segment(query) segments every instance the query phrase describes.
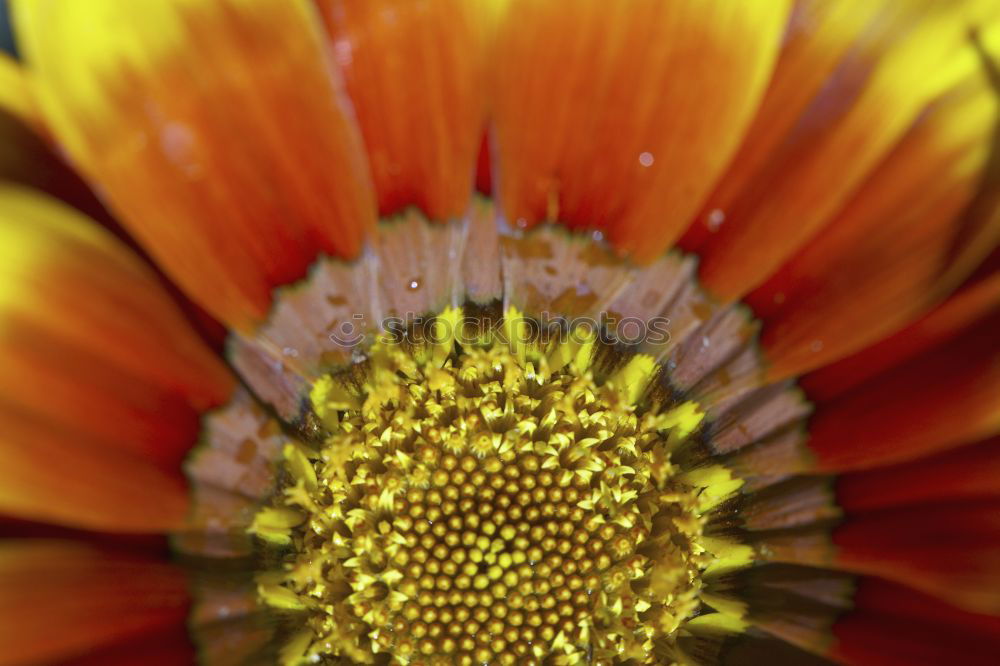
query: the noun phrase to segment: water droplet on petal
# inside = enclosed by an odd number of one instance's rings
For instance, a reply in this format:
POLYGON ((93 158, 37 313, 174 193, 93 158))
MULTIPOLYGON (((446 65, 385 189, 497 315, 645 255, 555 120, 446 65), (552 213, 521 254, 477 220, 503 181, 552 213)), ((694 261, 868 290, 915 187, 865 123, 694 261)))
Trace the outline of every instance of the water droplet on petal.
POLYGON ((718 230, 725 220, 726 216, 722 210, 718 209, 714 209, 708 213, 707 220, 707 224, 710 230, 714 232, 718 230))
POLYGON ((646 167, 651 166, 654 162, 654 156, 649 152, 642 152, 639 156, 639 162, 641 166, 646 167))
POLYGON ((191 178, 197 177, 200 171, 200 166, 196 152, 196 138, 191 128, 182 123, 171 122, 164 125, 160 134, 161 147, 168 160, 175 165, 187 176, 191 178))

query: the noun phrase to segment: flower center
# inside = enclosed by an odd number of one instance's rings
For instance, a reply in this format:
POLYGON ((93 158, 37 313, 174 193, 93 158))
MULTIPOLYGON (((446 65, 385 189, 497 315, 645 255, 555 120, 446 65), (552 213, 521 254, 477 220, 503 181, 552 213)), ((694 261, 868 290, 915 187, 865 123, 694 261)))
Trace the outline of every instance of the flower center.
MULTIPOLYGON (((682 621, 697 609, 701 573, 709 559, 699 541, 702 529, 696 489, 676 477, 669 454, 701 420, 694 404, 664 405, 655 396, 655 363, 646 357, 619 357, 605 373, 593 364, 599 345, 593 336, 578 331, 574 339, 523 343, 488 335, 463 345, 451 331, 413 345, 383 340, 371 347, 367 361, 317 381, 311 396, 315 413, 329 432, 321 446, 291 445, 285 450, 286 483, 270 505, 259 512, 251 530, 279 551, 282 568, 258 576, 260 595, 269 605, 288 610, 298 627, 282 653, 283 662, 296 665, 335 655, 366 664, 383 652, 396 663, 533 664, 552 656, 609 664, 621 659, 653 664, 682 621)), ((436 325, 459 322, 453 311, 436 325)))

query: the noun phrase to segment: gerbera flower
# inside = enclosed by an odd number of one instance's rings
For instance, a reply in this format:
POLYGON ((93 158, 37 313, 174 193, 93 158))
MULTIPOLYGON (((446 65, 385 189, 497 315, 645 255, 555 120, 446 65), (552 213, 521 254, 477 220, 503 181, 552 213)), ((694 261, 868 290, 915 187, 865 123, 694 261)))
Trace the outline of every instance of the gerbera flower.
POLYGON ((993 2, 409 0, 24 0, 13 8, 21 61, 1 60, 5 180, 0 193, 0 424, 0 663, 280 663, 523 664, 994 663, 1000 647, 1000 298, 995 41, 998 9, 993 2))

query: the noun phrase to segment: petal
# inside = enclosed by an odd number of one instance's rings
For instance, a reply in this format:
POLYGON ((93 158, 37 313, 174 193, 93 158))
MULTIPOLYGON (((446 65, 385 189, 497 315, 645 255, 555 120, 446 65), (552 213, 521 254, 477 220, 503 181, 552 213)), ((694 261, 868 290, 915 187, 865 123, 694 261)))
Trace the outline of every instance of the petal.
POLYGON ((22 410, 13 410, 0 405, 0 421, 3 425, 3 437, 0 441, 0 509, 5 513, 41 521, 106 531, 149 532, 176 529, 185 523, 189 508, 186 486, 179 472, 170 472, 139 458, 115 451, 106 442, 25 414, 22 410))
POLYGON ((44 114, 55 136, 91 181, 98 185, 124 224, 176 282, 197 302, 228 325, 246 328, 265 317, 274 287, 302 277, 319 251, 353 257, 374 220, 374 199, 357 129, 325 55, 319 22, 304 0, 149 1, 108 0, 80 3, 69 0, 18 3, 15 22, 37 85, 44 114))
POLYGON ((0 112, 9 115, 35 130, 43 130, 43 124, 39 116, 37 106, 32 93, 29 80, 20 64, 11 56, 0 50, 0 112))
MULTIPOLYGON (((981 183, 976 195, 963 212, 962 227, 952 249, 948 274, 944 280, 946 284, 956 283, 971 273, 975 275, 981 267, 996 256, 996 251, 1000 245, 1000 190, 1000 120, 995 125, 992 140, 993 146, 989 160, 985 166, 981 183)), ((993 90, 994 97, 1000 96, 1000 40, 1000 31, 994 23, 989 30, 971 30, 970 38, 978 52, 984 76, 993 90)))
POLYGON ((850 600, 853 595, 853 576, 841 572, 782 564, 764 564, 758 566, 725 570, 719 575, 709 574, 704 582, 703 600, 711 606, 715 600, 722 601, 720 605, 739 612, 741 618, 766 632, 812 653, 823 654, 832 642, 831 625, 844 609, 850 607, 850 600))
POLYGON ((967 286, 940 305, 902 330, 841 360, 805 375, 799 380, 799 384, 814 401, 827 401, 891 368, 933 348, 943 345, 1000 306, 1000 270, 995 273, 967 286))
POLYGON ((186 504, 178 464, 199 435, 201 412, 226 402, 234 384, 232 376, 195 333, 149 269, 106 231, 63 205, 32 192, 8 186, 0 189, 0 378, 0 417, 4 424, 0 493, 0 509, 16 511, 26 517, 111 529, 156 529, 176 523, 186 504))
POLYGON ((163 534, 138 534, 101 532, 32 521, 21 518, 15 518, 0 514, 0 541, 19 539, 71 540, 89 544, 150 552, 165 553, 169 546, 169 538, 163 534))
POLYGON ((720 437, 715 453, 730 453, 733 444, 742 447, 732 453, 726 464, 744 476, 766 476, 779 474, 844 472, 892 465, 944 452, 990 437, 1000 430, 1000 353, 995 342, 1000 313, 992 302, 982 302, 990 291, 989 283, 983 281, 984 293, 967 292, 968 301, 951 309, 942 306, 940 318, 912 329, 917 336, 911 344, 902 333, 895 343, 909 359, 844 392, 820 393, 810 420, 793 422, 776 432, 747 446, 747 433, 739 433, 733 440, 724 430, 714 436, 720 437), (985 312, 989 314, 970 325, 969 318, 985 312), (920 349, 937 341, 938 345, 920 349))
POLYGON ((68 203, 109 226, 113 226, 110 218, 93 193, 75 172, 70 169, 52 150, 38 134, 14 116, 0 110, 0 145, 4 146, 0 152, 0 181, 19 183, 45 191, 52 196, 68 203))
POLYGON ((511 2, 499 30, 494 98, 498 173, 496 185, 506 220, 521 227, 550 219, 576 227, 602 229, 619 249, 650 259, 662 252, 682 233, 742 137, 771 72, 790 5, 784 2, 739 3, 682 1, 666 3, 646 0, 624 3, 590 0, 576 3, 569 13, 563 3, 550 0, 511 2))
POLYGON ((485 64, 487 33, 482 6, 462 0, 441 0, 429 3, 394 0, 371 2, 367 0, 317 0, 332 41, 335 62, 344 75, 345 87, 353 102, 368 153, 381 216, 388 216, 414 204, 431 219, 444 220, 464 215, 471 196, 479 141, 485 120, 485 64))
POLYGON ((798 476, 754 491, 736 493, 710 513, 706 525, 706 533, 716 533, 726 537, 746 531, 761 532, 813 524, 838 518, 842 513, 835 500, 832 481, 828 477, 814 476, 798 476))
POLYGON ((904 464, 841 475, 836 479, 836 503, 849 512, 952 499, 990 498, 1000 496, 1000 436, 989 440, 904 464))
POLYGON ((187 628, 179 621, 175 627, 141 634, 131 640, 118 642, 104 649, 86 654, 82 657, 61 661, 61 666, 133 666, 138 663, 147 666, 180 666, 197 664, 195 649, 191 643, 187 628))
POLYGON ((830 657, 846 663, 877 666, 929 666, 954 662, 972 666, 992 666, 1000 649, 1000 619, 961 610, 928 596, 898 585, 872 578, 865 578, 860 581, 854 600, 855 609, 838 620, 833 629, 836 641, 829 653, 830 657))
POLYGON ((906 585, 973 612, 1000 616, 1000 497, 969 501, 955 501, 943 504, 924 504, 850 514, 838 525, 822 524, 759 533, 747 532, 742 537, 753 547, 757 560, 826 568, 880 577, 906 585))
POLYGON ((0 180, 19 183, 35 187, 71 204, 102 222, 111 222, 106 212, 86 185, 54 152, 45 139, 46 134, 24 70, 20 64, 4 53, 0 52, 0 150, 0 180))
POLYGON ((72 657, 111 643, 183 622, 189 606, 186 577, 173 566, 144 556, 66 541, 26 540, 0 543, 0 664, 34 663, 72 657))
POLYGON ((778 146, 772 148, 739 190, 711 203, 710 215, 722 225, 700 246, 702 278, 708 289, 724 300, 735 300, 762 282, 818 231, 827 225, 931 103, 958 82, 981 71, 981 63, 968 38, 969 25, 979 25, 994 8, 987 3, 965 2, 943 3, 919 2, 911 3, 887 3, 877 8, 874 18, 815 95, 778 146))
POLYGON ((835 566, 903 583, 967 609, 985 613, 1000 614, 1000 498, 903 507, 853 515, 833 531, 832 539, 837 551, 835 566))
POLYGON ((172 544, 177 551, 197 556, 220 557, 250 556, 253 552, 253 540, 248 531, 261 502, 274 493, 283 450, 289 439, 274 415, 263 407, 245 390, 239 387, 228 404, 205 417, 199 446, 189 454, 184 466, 191 485, 192 506, 190 516, 190 529, 172 533, 172 544))
POLYGON ((784 666, 828 666, 829 662, 823 658, 804 651, 781 639, 754 628, 741 632, 720 632, 689 624, 684 633, 678 637, 678 645, 686 658, 684 662, 699 666, 740 666, 748 664, 774 663, 784 666))
POLYGON ((993 187, 981 181, 981 173, 989 152, 997 116, 995 94, 982 83, 971 90, 962 90, 937 104, 911 129, 886 159, 871 175, 843 211, 747 300, 764 323, 761 344, 771 363, 768 376, 778 379, 799 374, 842 357, 902 327, 957 286, 946 277, 962 226, 962 212, 978 187, 993 187))
POLYGON ((814 470, 839 471, 872 467, 913 459, 991 436, 1000 429, 1000 348, 996 343, 996 333, 1000 328, 1000 312, 995 312, 958 337, 911 359, 833 400, 819 403, 809 425, 808 448, 816 458, 814 470))
POLYGON ((274 662, 275 633, 283 631, 273 614, 261 607, 252 571, 227 571, 217 575, 202 575, 193 580, 192 593, 194 600, 188 622, 191 636, 198 649, 198 664, 205 666, 261 666, 274 662))
POLYGON ((491 154, 488 134, 484 134, 482 138, 477 158, 476 179, 475 178, 476 191, 487 196, 491 195, 493 190, 493 182, 491 154))
POLYGON ((885 4, 868 0, 843 0, 839 2, 825 2, 821 0, 799 0, 790 16, 777 63, 765 95, 735 157, 731 162, 695 221, 685 234, 680 243, 685 250, 695 252, 726 222, 724 211, 730 210, 747 187, 755 186, 754 178, 763 179, 770 161, 783 149, 782 142, 794 129, 799 118, 808 108, 809 103, 829 80, 849 49, 855 45, 874 13, 885 4))

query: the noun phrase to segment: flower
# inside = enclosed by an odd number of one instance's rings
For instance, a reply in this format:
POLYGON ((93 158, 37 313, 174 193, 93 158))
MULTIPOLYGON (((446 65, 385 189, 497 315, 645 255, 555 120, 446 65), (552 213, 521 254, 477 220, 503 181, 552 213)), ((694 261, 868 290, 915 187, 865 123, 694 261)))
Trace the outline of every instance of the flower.
POLYGON ((5 183, 0 190, 0 509, 0 663, 77 662, 244 663, 993 663, 1000 634, 1000 388, 996 68, 996 9, 991 2, 466 0, 24 0, 13 7, 21 61, 1 59, 5 183))

